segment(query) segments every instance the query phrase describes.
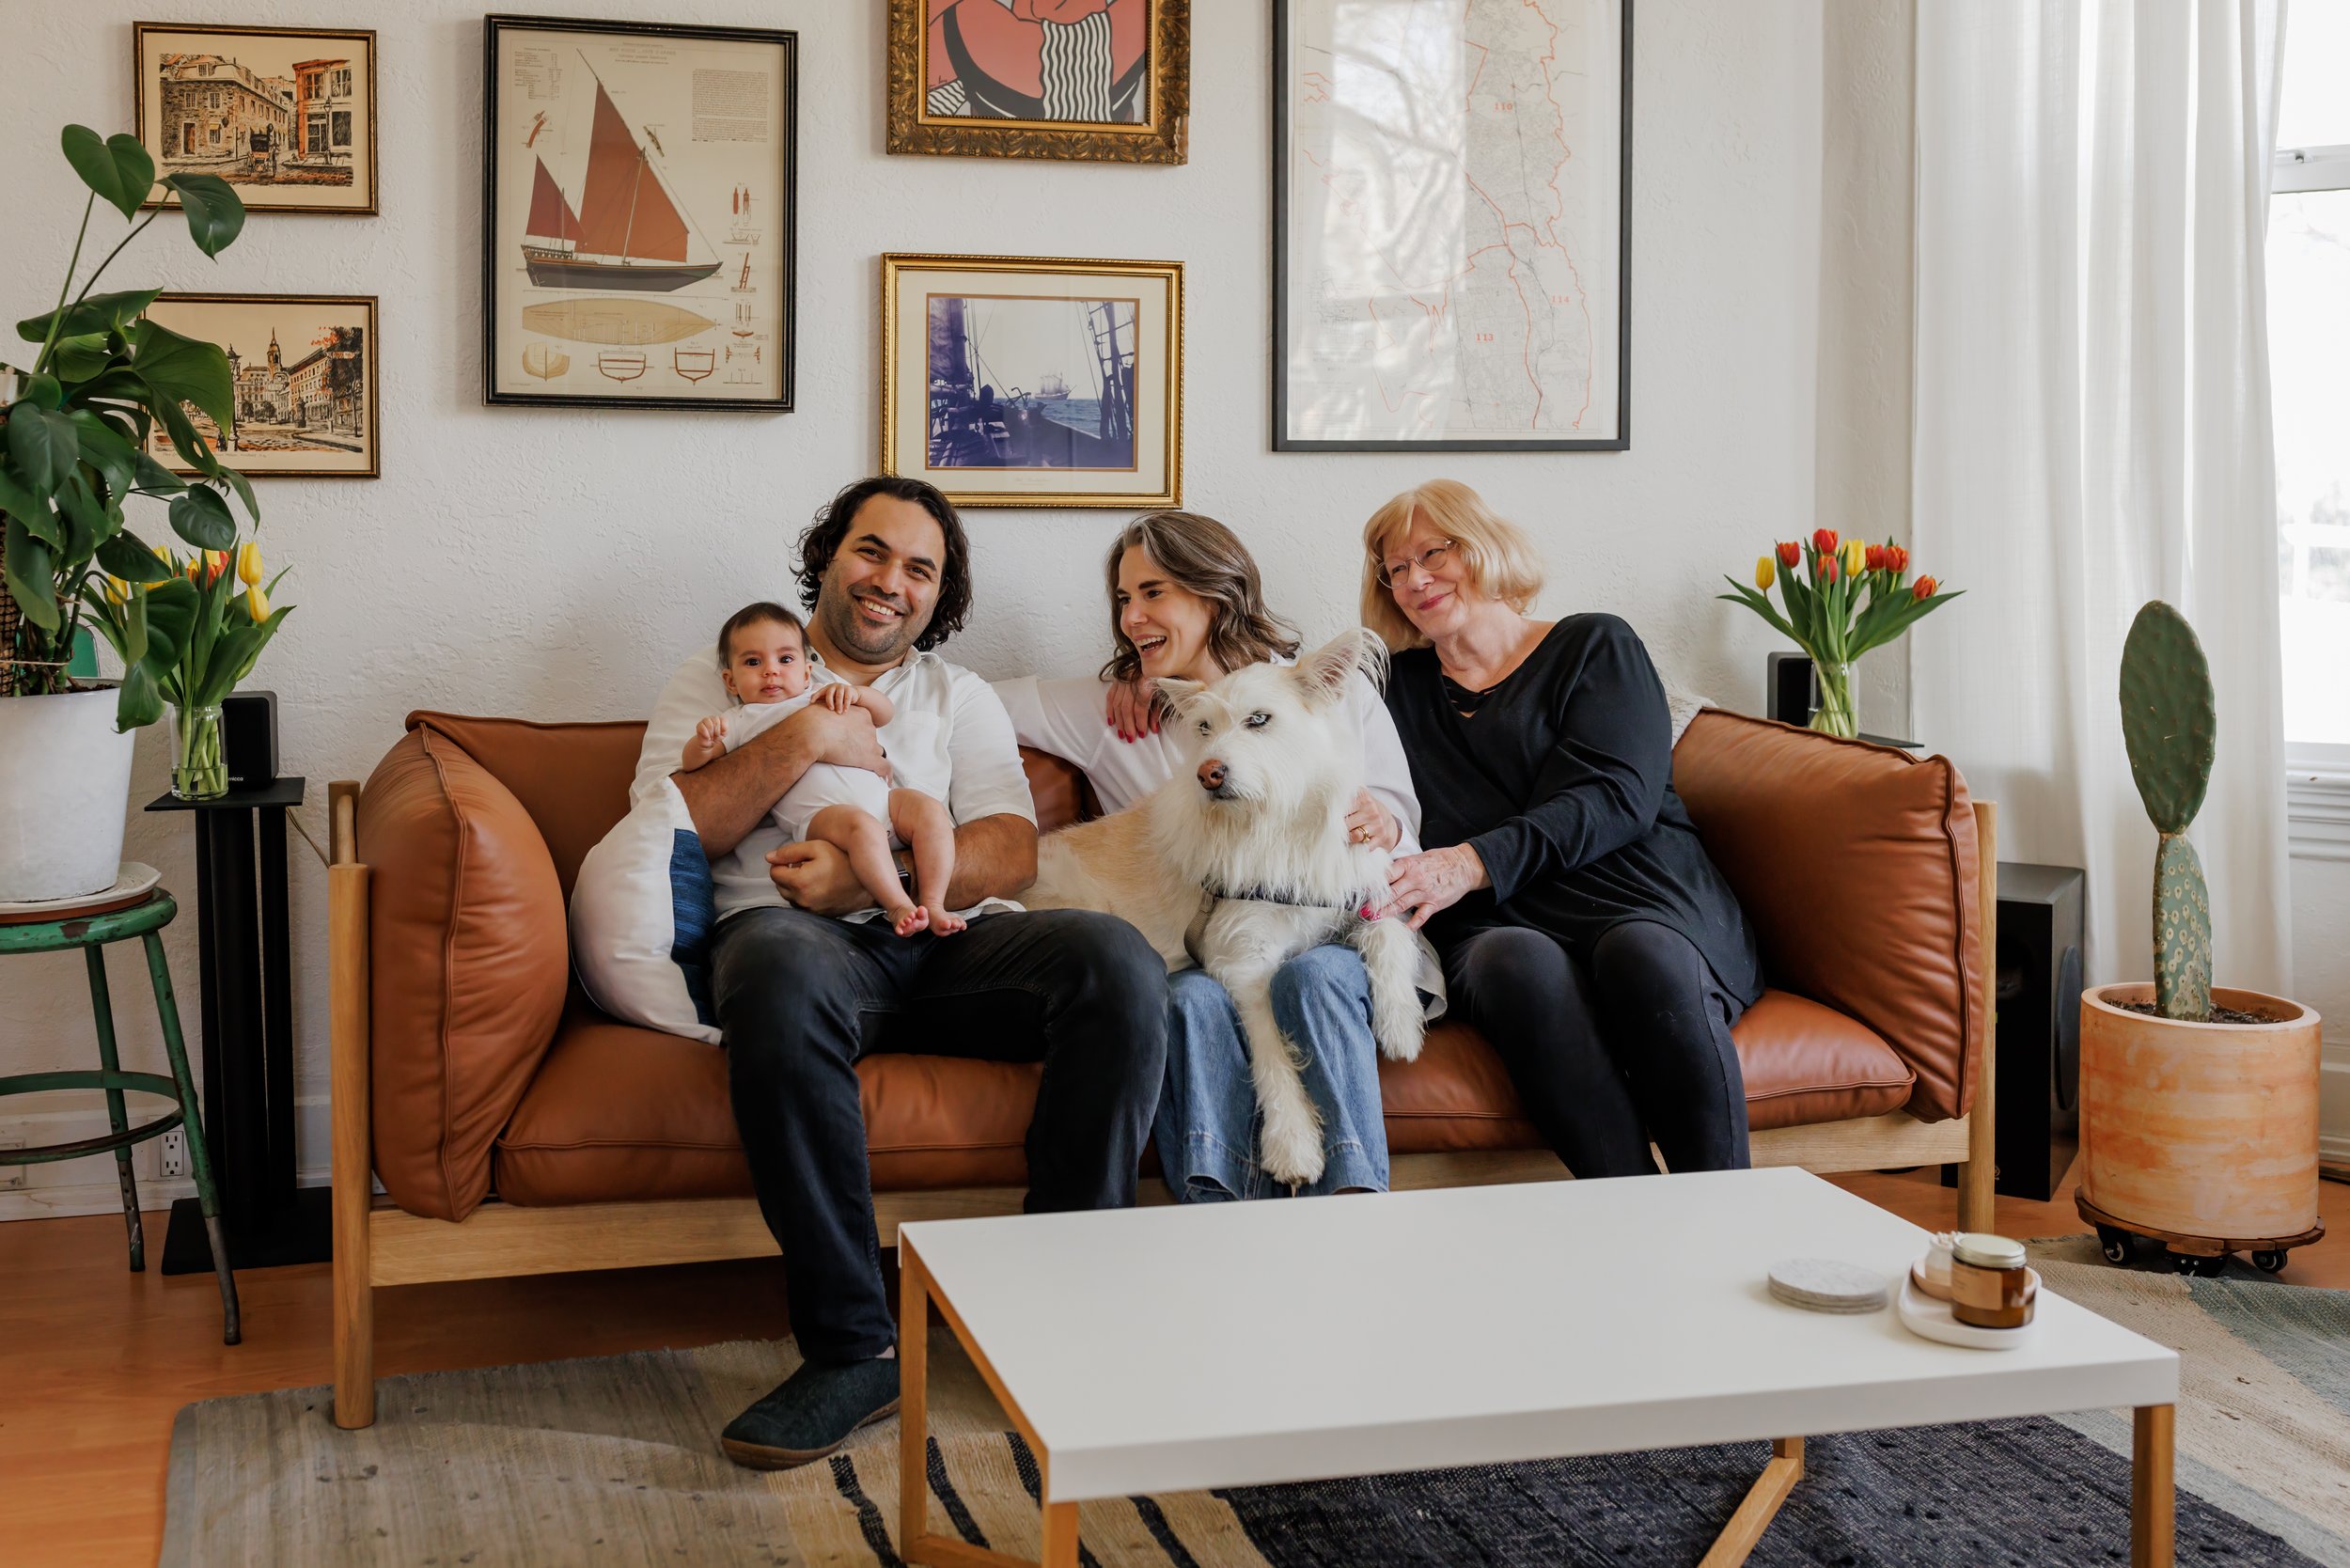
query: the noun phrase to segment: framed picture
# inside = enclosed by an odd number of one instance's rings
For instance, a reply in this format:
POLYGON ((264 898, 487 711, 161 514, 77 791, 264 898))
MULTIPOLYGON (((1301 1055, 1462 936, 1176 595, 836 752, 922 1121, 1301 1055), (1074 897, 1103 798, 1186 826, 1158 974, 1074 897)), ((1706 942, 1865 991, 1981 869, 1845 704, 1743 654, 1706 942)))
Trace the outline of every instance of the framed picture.
POLYGON ((138 21, 133 26, 135 125, 159 174, 215 174, 233 184, 249 213, 377 214, 376 34, 371 30, 234 25, 194 25, 138 21))
MULTIPOLYGON (((372 296, 163 293, 145 314, 181 336, 217 344, 227 353, 234 392, 237 424, 224 435, 211 416, 188 403, 181 406, 226 463, 249 478, 376 478, 380 474, 377 300, 372 296)), ((192 475, 159 426, 150 438, 151 453, 176 474, 192 475)))
POLYGON ((493 15, 485 19, 484 390, 489 403, 675 409, 788 410, 792 406, 795 315, 796 34, 787 31, 493 15))
POLYGON ((888 152, 1174 165, 1186 163, 1191 0, 889 0, 887 147, 888 152))
POLYGON ((1632 0, 1563 0, 1539 10, 1512 0, 1466 0, 1451 7, 1356 5, 1348 0, 1274 0, 1274 448, 1307 451, 1621 450, 1629 447, 1629 221, 1632 0))
POLYGON ((962 507, 1171 507, 1181 499, 1183 263, 894 254, 882 258, 882 470, 928 479, 962 507))

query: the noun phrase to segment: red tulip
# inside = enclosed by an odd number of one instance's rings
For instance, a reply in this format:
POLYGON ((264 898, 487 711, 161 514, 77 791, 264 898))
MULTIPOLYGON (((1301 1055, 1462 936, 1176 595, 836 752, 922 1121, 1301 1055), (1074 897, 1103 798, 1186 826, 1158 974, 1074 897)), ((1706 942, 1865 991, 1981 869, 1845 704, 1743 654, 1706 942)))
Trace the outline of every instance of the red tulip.
POLYGON ((1799 543, 1795 541, 1781 541, 1777 546, 1778 558, 1781 566, 1792 570, 1797 565, 1800 558, 1801 552, 1799 543))
POLYGON ((1878 545, 1869 545, 1865 552, 1865 569, 1872 572, 1886 570, 1886 548, 1878 545))
POLYGON ((1933 596, 1937 588, 1936 580, 1932 575, 1919 577, 1912 589, 1913 597, 1917 600, 1923 601, 1933 596))
POLYGON ((1836 557, 1832 554, 1825 554, 1820 558, 1818 574, 1819 580, 1823 585, 1833 586, 1838 579, 1839 571, 1836 557))
POLYGON ((1839 542, 1839 536, 1833 529, 1822 528, 1815 531, 1812 540, 1814 550, 1821 555, 1829 555, 1837 550, 1839 542))
POLYGON ((1888 543, 1885 548, 1886 569, 1898 575, 1905 572, 1908 561, 1906 549, 1896 544, 1888 543))

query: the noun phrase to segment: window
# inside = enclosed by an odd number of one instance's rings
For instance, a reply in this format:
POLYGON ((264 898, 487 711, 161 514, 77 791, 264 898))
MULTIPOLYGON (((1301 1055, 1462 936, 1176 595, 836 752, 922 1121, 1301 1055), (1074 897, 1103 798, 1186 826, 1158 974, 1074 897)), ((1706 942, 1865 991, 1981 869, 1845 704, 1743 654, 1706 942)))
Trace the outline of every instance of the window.
POLYGON ((331 116, 332 134, 331 138, 334 148, 339 150, 349 150, 352 140, 352 114, 347 111, 335 111, 331 116))
POLYGON ((352 92, 352 71, 347 69, 335 71, 333 78, 334 86, 333 91, 336 97, 349 97, 352 92))
POLYGON ((2285 737, 2293 770, 2350 771, 2350 98, 2339 86, 2350 73, 2350 7, 2304 6, 2288 12, 2267 244, 2268 304, 2279 510, 2285 737))

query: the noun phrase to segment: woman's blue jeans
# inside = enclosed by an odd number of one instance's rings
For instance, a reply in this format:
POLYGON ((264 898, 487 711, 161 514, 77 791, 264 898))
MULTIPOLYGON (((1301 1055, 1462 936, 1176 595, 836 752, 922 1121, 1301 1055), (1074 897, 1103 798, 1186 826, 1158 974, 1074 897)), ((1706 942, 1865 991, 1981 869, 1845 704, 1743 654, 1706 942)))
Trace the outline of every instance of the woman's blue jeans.
POLYGON ((1319 947, 1286 963, 1274 977, 1271 1000, 1277 1023, 1306 1057, 1302 1081, 1321 1118, 1325 1159, 1322 1178, 1295 1190, 1260 1169, 1257 1103, 1239 1016, 1224 987, 1198 968, 1169 975, 1170 1008, 1166 1080, 1152 1131, 1165 1177, 1180 1201, 1208 1201, 1388 1188, 1389 1169, 1366 969, 1354 949, 1335 944, 1319 947))

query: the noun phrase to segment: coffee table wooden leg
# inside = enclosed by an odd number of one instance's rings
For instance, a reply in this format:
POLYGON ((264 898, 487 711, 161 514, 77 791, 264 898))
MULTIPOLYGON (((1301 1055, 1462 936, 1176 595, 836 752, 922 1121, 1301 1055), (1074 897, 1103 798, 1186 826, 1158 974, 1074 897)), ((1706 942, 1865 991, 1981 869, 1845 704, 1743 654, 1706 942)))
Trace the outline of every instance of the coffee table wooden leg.
POLYGON ((2174 1405, 2137 1407, 2134 1419, 2132 1524, 2132 1568, 2172 1568, 2174 1544, 2174 1405))
POLYGON ((1078 1509, 1074 1502, 1046 1503, 1042 1507, 1041 1560, 1040 1568, 1076 1568, 1078 1561, 1078 1509))
POLYGON ((1700 1563, 1700 1568, 1740 1568, 1788 1495, 1804 1474, 1804 1438, 1793 1437, 1773 1440, 1773 1455, 1731 1520, 1700 1563))
POLYGON ((928 1293, 927 1275, 916 1251, 901 1238, 900 1247, 901 1270, 899 1353, 901 1367, 901 1512, 900 1540, 902 1555, 912 1561, 927 1531, 927 1441, 926 1401, 928 1293))

